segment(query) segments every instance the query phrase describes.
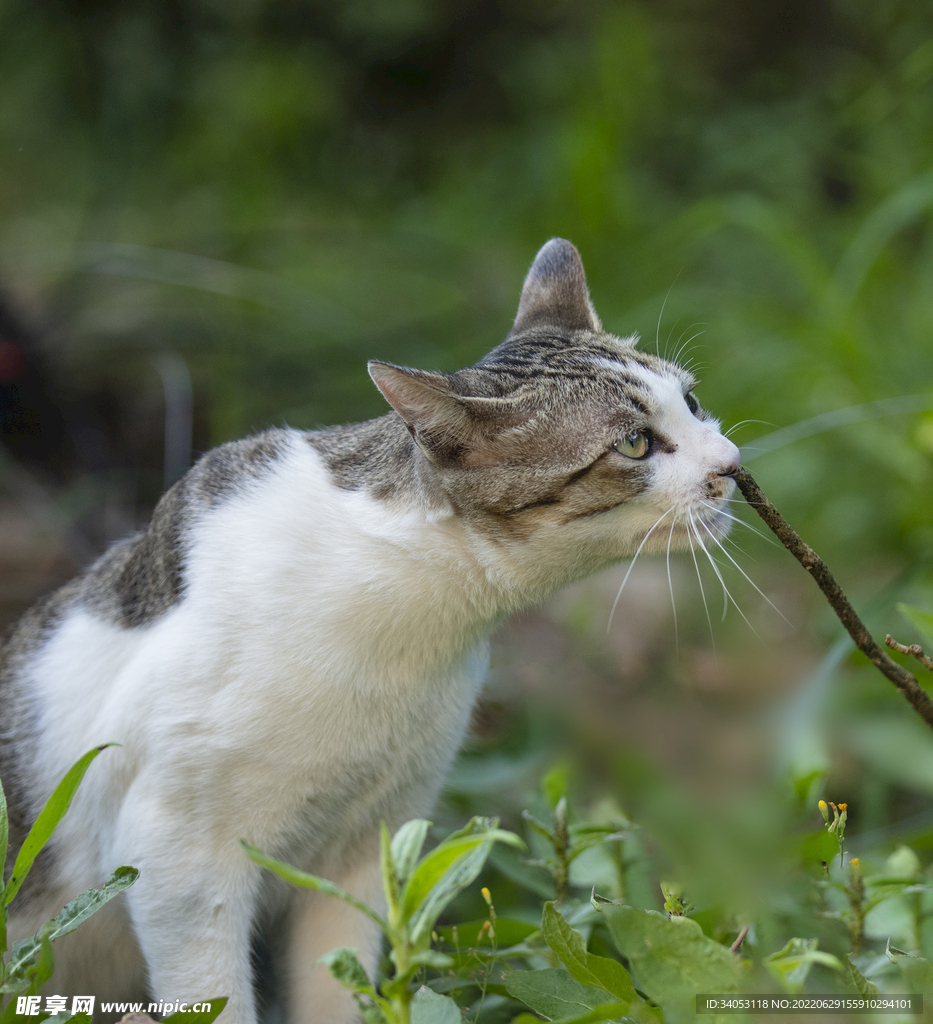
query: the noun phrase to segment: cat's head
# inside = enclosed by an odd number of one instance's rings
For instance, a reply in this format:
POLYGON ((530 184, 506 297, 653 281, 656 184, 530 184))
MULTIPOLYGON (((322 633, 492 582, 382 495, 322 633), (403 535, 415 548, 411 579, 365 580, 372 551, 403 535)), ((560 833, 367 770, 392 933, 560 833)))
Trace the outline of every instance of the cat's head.
POLYGON ((532 557, 559 548, 575 566, 570 575, 582 575, 601 564, 634 554, 643 543, 646 551, 713 543, 725 535, 731 522, 725 506, 734 488, 733 474, 739 464, 739 451, 693 396, 693 376, 672 362, 636 350, 634 338, 621 339, 605 332, 589 299, 582 263, 573 244, 554 238, 540 250, 525 280, 516 320, 506 340, 475 365, 453 373, 424 372, 372 361, 370 372, 379 389, 402 418, 454 510, 478 531, 532 557))

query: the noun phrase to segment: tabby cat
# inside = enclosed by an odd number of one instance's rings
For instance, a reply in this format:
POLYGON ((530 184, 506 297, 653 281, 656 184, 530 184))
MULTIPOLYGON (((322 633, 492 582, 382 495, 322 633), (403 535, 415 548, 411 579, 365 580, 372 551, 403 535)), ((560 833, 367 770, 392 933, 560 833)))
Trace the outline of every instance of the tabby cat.
POLYGON ((0 772, 10 800, 14 848, 64 771, 93 745, 118 740, 94 762, 47 853, 12 906, 12 938, 29 934, 79 891, 99 884, 121 863, 139 868, 138 883, 56 947, 55 993, 190 1001, 226 993, 228 1024, 254 1024, 256 1013, 250 950, 254 931, 264 927, 278 938, 288 1020, 312 1024, 356 1021, 354 1003, 314 961, 333 946, 354 946, 371 966, 378 947, 369 920, 334 899, 280 887, 242 854, 237 837, 339 884, 378 906, 377 828, 428 814, 465 732, 485 672, 488 634, 503 614, 538 602, 554 590, 637 552, 723 538, 740 454, 696 400, 689 372, 604 331, 591 304, 579 255, 571 243, 554 238, 539 251, 524 284, 515 321, 505 341, 474 365, 452 373, 418 371, 373 360, 368 371, 392 410, 376 420, 312 432, 277 428, 208 452, 161 500, 147 529, 116 544, 77 578, 22 618, 0 653, 0 772))

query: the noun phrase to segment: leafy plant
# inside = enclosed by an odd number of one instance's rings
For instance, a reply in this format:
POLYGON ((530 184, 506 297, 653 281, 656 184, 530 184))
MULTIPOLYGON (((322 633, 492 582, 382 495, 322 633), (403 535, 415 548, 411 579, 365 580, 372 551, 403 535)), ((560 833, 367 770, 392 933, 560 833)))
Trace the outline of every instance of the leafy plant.
POLYGON ((392 839, 382 830, 382 872, 388 910, 385 917, 328 882, 277 862, 244 843, 249 857, 291 881, 339 897, 371 917, 389 938, 391 969, 382 981, 368 976, 353 950, 337 949, 322 958, 341 983, 355 993, 368 1024, 446 1024, 464 1020, 477 1024, 526 1024, 543 1019, 572 1024, 636 1020, 648 1024, 678 1024, 695 1019, 695 997, 704 993, 827 991, 863 995, 922 989, 932 967, 926 956, 878 941, 878 924, 867 927, 884 907, 915 914, 915 935, 920 934, 933 894, 918 857, 903 845, 878 866, 874 858, 854 858, 843 868, 827 853, 837 846, 837 830, 807 833, 808 821, 797 818, 799 837, 786 850, 796 850, 797 864, 773 891, 760 886, 749 906, 732 909, 707 903, 675 871, 655 883, 665 899, 665 912, 596 894, 618 862, 631 863, 630 847, 641 830, 632 822, 577 821, 570 813, 565 778, 550 773, 542 786, 553 820, 523 815, 534 843, 554 854, 525 861, 521 871, 500 853, 518 844, 515 836, 500 833, 492 821, 477 819, 418 861, 428 824, 409 821, 392 839), (495 854, 496 888, 509 893, 510 908, 499 914, 486 884, 476 894, 465 888, 477 876, 496 838, 509 844, 495 854), (538 902, 527 867, 566 877, 563 899, 538 902), (487 916, 465 917, 479 896, 487 916), (577 836, 589 855, 568 858, 577 836), (457 924, 436 924, 443 909, 457 924), (737 914, 748 923, 740 929, 734 922, 737 914))
MULTIPOLYGON (((41 851, 68 810, 89 765, 109 744, 105 744, 88 752, 71 767, 49 798, 26 837, 18 853, 8 880, 0 893, 0 1024, 11 1024, 15 1017, 16 997, 35 994, 52 975, 54 967, 52 944, 58 938, 73 931, 114 897, 134 883, 139 872, 133 867, 118 867, 101 888, 88 890, 71 901, 33 936, 14 942, 8 959, 2 955, 8 952, 7 935, 8 907, 19 891, 41 851), (6 994, 12 997, 5 1005, 2 999, 6 994)), ((9 825, 5 794, 0 783, 0 880, 3 876, 9 843, 9 825)))
POLYGON ((337 885, 270 857, 244 840, 240 840, 247 857, 293 884, 333 896, 356 908, 377 924, 389 941, 393 973, 378 988, 359 960, 356 950, 339 947, 321 958, 336 979, 354 995, 368 1024, 437 1024, 462 1020, 455 1002, 422 986, 413 992, 413 978, 426 968, 441 970, 453 967, 454 959, 432 948, 432 934, 439 916, 452 899, 477 877, 494 842, 523 845, 515 834, 497 828, 497 819, 474 818, 462 829, 447 838, 428 854, 418 859, 431 822, 418 818, 407 823, 391 838, 383 822, 380 835, 380 863, 387 909, 385 917, 337 885))
POLYGON ((597 823, 593 822, 570 822, 567 789, 568 780, 566 765, 559 765, 545 776, 542 783, 543 793, 552 812, 552 824, 543 823, 528 810, 522 812, 523 819, 531 830, 546 841, 550 849, 543 857, 525 861, 530 866, 543 868, 551 874, 558 902, 562 902, 567 895, 571 866, 575 860, 591 848, 626 838, 628 822, 597 823))

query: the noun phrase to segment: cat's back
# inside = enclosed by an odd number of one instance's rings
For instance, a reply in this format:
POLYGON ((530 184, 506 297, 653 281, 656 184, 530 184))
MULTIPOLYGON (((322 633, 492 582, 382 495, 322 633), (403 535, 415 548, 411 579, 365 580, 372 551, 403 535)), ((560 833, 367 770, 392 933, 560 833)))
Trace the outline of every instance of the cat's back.
POLYGON ((146 529, 117 542, 70 583, 40 601, 17 622, 0 650, 0 776, 16 789, 19 765, 31 763, 39 746, 58 751, 49 774, 62 770, 91 745, 115 739, 137 749, 153 745, 161 728, 176 728, 181 717, 203 724, 227 719, 237 727, 247 704, 306 694, 309 682, 321 687, 372 674, 398 659, 404 662, 399 677, 417 676, 417 647, 392 628, 384 609, 423 603, 419 593, 404 591, 411 558, 433 564, 439 538, 423 552, 425 509, 413 507, 409 434, 393 415, 373 421, 314 432, 275 428, 210 450, 161 498, 146 529))
POLYGON ((151 625, 181 601, 185 587, 185 569, 197 524, 221 504, 247 492, 250 486, 268 474, 294 441, 290 431, 275 429, 219 446, 205 454, 159 501, 146 528, 113 543, 102 555, 66 585, 40 599, 10 627, 0 646, 0 686, 10 681, 72 614, 82 611, 127 630, 151 625))
MULTIPOLYGON (((10 801, 15 836, 26 826, 24 765, 34 762, 36 749, 54 747, 57 740, 71 750, 66 734, 81 737, 77 745, 104 741, 115 737, 91 735, 81 728, 82 721, 99 712, 114 682, 134 659, 143 661, 153 648, 170 647, 185 630, 178 610, 192 588, 193 577, 204 577, 204 546, 225 552, 227 573, 235 575, 238 557, 261 562, 263 542, 269 542, 279 525, 273 520, 287 511, 277 495, 269 499, 263 488, 283 489, 272 482, 278 474, 289 488, 298 463, 304 486, 319 508, 339 499, 340 490, 329 483, 320 457, 311 448, 304 433, 286 429, 273 429, 217 447, 206 453, 160 500, 147 527, 114 543, 73 580, 39 600, 13 624, 0 644, 0 773, 10 801), (239 518, 245 522, 247 550, 240 554, 229 546, 239 518)), ((138 709, 152 697, 143 691, 127 696, 126 707, 138 709)), ((141 687, 148 673, 138 671, 141 687)))

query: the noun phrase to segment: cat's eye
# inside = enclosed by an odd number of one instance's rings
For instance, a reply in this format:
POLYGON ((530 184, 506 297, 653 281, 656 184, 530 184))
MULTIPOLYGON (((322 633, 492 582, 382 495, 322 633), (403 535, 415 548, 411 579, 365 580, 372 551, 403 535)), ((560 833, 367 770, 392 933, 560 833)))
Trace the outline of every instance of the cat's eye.
POLYGON ((647 454, 649 446, 647 433, 640 431, 633 431, 625 436, 615 443, 614 448, 621 454, 634 459, 639 459, 643 457, 647 454))
POLYGON ((697 414, 700 408, 698 401, 692 392, 685 393, 684 399, 690 411, 693 415, 697 414))

